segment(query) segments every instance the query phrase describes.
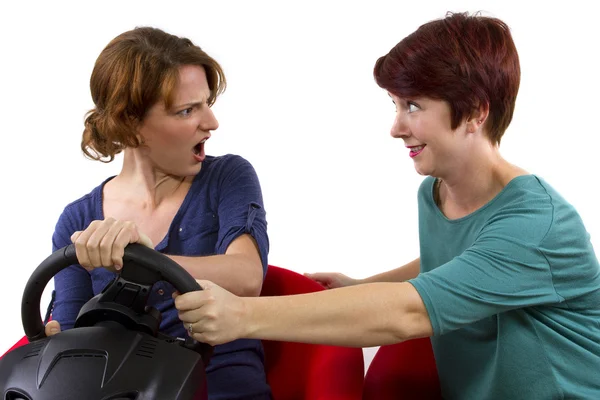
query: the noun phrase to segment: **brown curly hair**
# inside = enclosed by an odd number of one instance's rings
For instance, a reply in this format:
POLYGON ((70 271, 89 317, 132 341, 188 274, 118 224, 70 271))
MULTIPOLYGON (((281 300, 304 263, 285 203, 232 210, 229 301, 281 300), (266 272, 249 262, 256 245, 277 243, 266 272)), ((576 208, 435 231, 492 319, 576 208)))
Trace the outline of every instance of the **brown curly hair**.
POLYGON ((126 147, 137 147, 142 144, 137 131, 137 126, 151 107, 159 101, 163 101, 167 109, 172 106, 175 87, 178 83, 180 67, 186 65, 196 65, 204 68, 211 93, 207 103, 210 107, 226 87, 226 80, 220 65, 189 39, 169 34, 159 29, 150 27, 137 27, 114 38, 103 50, 96 61, 90 80, 91 94, 95 107, 86 114, 81 146, 83 153, 89 158, 105 162, 109 162, 126 147))

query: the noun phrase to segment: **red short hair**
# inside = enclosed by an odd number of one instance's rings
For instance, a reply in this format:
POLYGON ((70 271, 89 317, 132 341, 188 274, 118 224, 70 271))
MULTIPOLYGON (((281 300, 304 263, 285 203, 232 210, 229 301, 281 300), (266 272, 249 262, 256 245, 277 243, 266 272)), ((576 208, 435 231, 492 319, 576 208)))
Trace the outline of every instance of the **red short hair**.
POLYGON ((405 38, 376 62, 374 70, 375 80, 379 86, 400 97, 405 98, 427 97, 448 102, 452 111, 451 129, 456 129, 461 121, 483 104, 489 105, 489 116, 485 123, 486 132, 492 142, 499 143, 512 118, 520 82, 520 68, 518 54, 508 26, 499 19, 464 13, 448 13, 445 18, 432 21, 421 26, 413 33, 405 38))

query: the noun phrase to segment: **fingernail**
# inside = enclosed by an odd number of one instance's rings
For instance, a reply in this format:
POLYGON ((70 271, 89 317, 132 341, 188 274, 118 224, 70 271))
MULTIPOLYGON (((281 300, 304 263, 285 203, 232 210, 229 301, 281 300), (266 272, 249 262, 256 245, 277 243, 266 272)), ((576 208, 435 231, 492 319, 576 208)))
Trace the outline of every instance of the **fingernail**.
POLYGON ((53 328, 50 328, 50 333, 54 334, 59 332, 59 329, 55 327, 51 327, 53 328))

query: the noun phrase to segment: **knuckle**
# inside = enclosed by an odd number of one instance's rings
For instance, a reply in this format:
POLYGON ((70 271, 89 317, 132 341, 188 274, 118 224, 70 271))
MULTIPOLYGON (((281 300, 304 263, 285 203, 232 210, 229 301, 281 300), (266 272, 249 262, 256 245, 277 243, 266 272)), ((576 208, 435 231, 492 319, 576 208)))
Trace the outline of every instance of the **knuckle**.
POLYGON ((78 247, 85 247, 87 240, 81 235, 80 235, 75 239, 74 244, 78 247))
POLYGON ((113 261, 122 259, 122 258, 124 254, 124 248, 114 243, 110 248, 111 254, 111 258, 113 261))
POLYGON ((110 243, 110 250, 113 255, 113 256, 117 256, 119 257, 123 255, 124 253, 124 247, 120 244, 115 241, 116 242, 110 243))
MULTIPOLYGON (((211 321, 215 321, 218 317, 218 313, 214 310, 208 310, 205 315, 208 320, 211 321)), ((209 323, 208 322, 207 327, 214 327, 214 323, 209 323)))
POLYGON ((91 250, 93 251, 100 247, 100 242, 98 239, 91 237, 90 237, 85 244, 85 245, 89 252, 91 250))
POLYGON ((101 251, 106 252, 111 252, 113 249, 113 245, 111 241, 106 237, 104 237, 100 242, 99 246, 101 251))
POLYGON ((131 221, 125 221, 124 223, 124 227, 127 229, 131 230, 135 230, 136 229, 136 225, 135 222, 131 221))

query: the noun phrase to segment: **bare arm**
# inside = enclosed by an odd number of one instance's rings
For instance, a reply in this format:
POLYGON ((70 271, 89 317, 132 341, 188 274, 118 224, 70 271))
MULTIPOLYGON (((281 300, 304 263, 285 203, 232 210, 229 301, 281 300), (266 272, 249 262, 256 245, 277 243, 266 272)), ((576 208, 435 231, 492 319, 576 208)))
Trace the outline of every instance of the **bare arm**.
POLYGON ((175 303, 180 312, 180 319, 187 325, 191 323, 195 339, 212 344, 220 344, 239 338, 249 338, 317 343, 346 346, 365 347, 395 343, 414 338, 431 336, 433 332, 425 306, 415 288, 409 283, 376 283, 292 296, 240 298, 207 281, 199 281, 205 290, 177 296, 175 303))
POLYGON ((209 280, 239 296, 259 296, 262 285, 263 273, 261 260, 256 242, 250 234, 243 234, 230 243, 224 255, 204 256, 200 257, 184 256, 168 256, 179 264, 195 278, 209 280))
MULTIPOLYGON (((256 243, 250 234, 243 234, 231 242, 226 251, 225 255, 187 257, 183 256, 168 256, 183 267, 194 277, 214 280, 230 291, 240 296, 258 296, 262 287, 263 275, 262 263, 256 243)), ((45 328, 46 335, 50 336, 60 331, 61 327, 57 321, 50 321, 45 328)), ((112 261, 105 264, 122 264, 122 259, 111 258, 110 249, 106 249, 110 254, 104 258, 112 261)), ((139 237, 135 240, 149 247, 153 247, 149 239, 139 237)), ((74 235, 74 243, 82 234, 77 231, 74 235)), ((85 265, 89 265, 89 251, 84 253, 87 257, 85 265)), ((87 239, 82 244, 87 244, 87 239)))
POLYGON ((420 271, 420 257, 400 267, 363 279, 358 282, 362 283, 389 282, 403 282, 417 277, 420 271))
MULTIPOLYGON (((242 234, 232 241, 228 246, 223 255, 207 256, 171 256, 169 257, 186 269, 194 278, 214 281, 236 294, 242 296, 259 296, 263 278, 263 271, 260 253, 256 242, 250 234, 242 234)), ((138 230, 136 224, 131 221, 119 221, 111 218, 100 221, 94 221, 83 231, 77 231, 72 235, 71 240, 75 245, 79 264, 89 270, 99 267, 105 267, 113 270, 122 268, 124 249, 130 243, 140 243, 154 249, 150 239, 138 230)))
POLYGON ((402 282, 417 277, 420 271, 420 259, 418 258, 401 267, 363 279, 354 279, 340 273, 331 272, 307 273, 304 275, 316 281, 328 289, 340 288, 364 283, 387 282, 402 282))

